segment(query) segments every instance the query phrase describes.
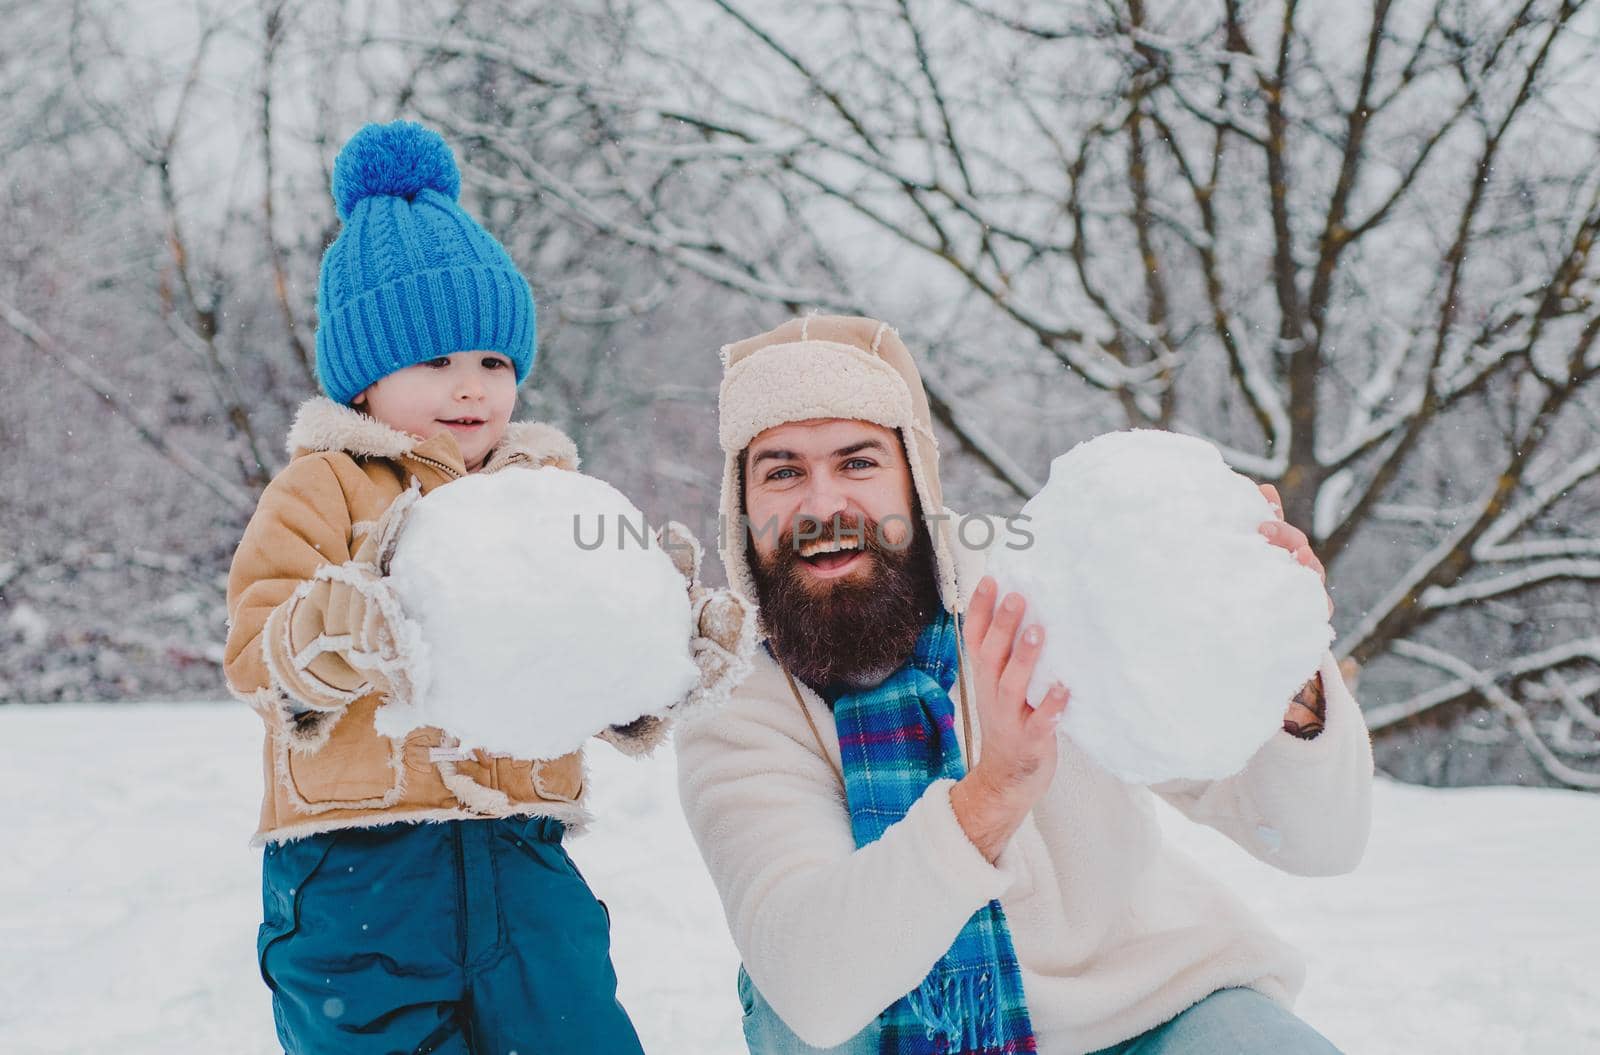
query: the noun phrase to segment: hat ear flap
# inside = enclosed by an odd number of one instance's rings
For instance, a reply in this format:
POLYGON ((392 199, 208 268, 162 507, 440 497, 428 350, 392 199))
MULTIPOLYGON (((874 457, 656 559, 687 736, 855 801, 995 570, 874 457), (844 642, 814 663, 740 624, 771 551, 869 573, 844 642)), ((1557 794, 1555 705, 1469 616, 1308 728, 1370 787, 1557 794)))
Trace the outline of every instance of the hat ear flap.
POLYGON ((951 535, 954 525, 943 503, 939 480, 929 470, 930 465, 937 466, 937 440, 931 433, 915 427, 899 429, 905 450, 913 485, 932 543, 938 590, 944 607, 951 612, 960 612, 962 607, 951 535))

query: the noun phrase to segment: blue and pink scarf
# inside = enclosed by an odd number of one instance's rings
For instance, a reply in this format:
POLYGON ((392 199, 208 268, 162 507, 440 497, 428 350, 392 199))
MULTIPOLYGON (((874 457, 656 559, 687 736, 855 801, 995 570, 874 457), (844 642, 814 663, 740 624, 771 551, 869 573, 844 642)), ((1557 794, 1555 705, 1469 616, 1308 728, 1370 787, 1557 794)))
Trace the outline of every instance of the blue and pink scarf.
MULTIPOLYGON (((833 710, 840 744, 847 801, 857 847, 869 845, 902 818, 935 779, 963 777, 965 770, 956 732, 951 690, 958 673, 958 628, 955 618, 943 610, 919 637, 912 658, 878 686, 837 698, 833 710)), ((997 899, 975 912, 920 984, 881 1014, 880 1055, 1012 1055, 1037 1051, 1018 965, 1003 909, 997 899)))

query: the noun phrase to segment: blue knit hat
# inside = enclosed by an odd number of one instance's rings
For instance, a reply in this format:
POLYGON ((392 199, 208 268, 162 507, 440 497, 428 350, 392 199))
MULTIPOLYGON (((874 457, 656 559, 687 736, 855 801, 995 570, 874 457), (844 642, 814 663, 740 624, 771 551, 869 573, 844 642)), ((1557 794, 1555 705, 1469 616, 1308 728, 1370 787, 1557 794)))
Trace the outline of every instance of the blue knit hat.
POLYGON ((331 191, 344 227, 322 258, 318 289, 317 376, 328 397, 346 404, 378 379, 408 366, 459 351, 494 351, 508 356, 520 382, 529 374, 535 354, 536 317, 532 291, 504 248, 459 206, 460 176, 451 150, 437 133, 409 121, 366 125, 347 142, 335 161, 331 191))

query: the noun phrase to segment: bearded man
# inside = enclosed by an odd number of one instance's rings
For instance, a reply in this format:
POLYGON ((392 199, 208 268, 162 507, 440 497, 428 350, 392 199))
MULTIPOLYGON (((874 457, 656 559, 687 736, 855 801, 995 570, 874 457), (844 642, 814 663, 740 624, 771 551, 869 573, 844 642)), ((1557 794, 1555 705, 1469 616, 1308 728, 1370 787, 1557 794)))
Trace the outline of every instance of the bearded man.
MULTIPOLYGON (((1288 1009, 1303 981, 1303 960, 1225 887, 1163 841, 1153 806, 1157 795, 1283 872, 1334 875, 1357 865, 1368 835, 1372 757, 1362 717, 1331 656, 1286 710, 1284 728, 1233 778, 1142 787, 1119 782, 1054 732, 1070 688, 1056 684, 1035 711, 1023 696, 1044 638, 1017 594, 1001 598, 942 503, 935 440, 920 375, 898 335, 873 319, 810 317, 725 348, 719 435, 725 455, 722 556, 730 583, 758 601, 765 647, 725 708, 678 732, 681 801, 743 959, 739 982, 747 1044, 754 1055, 826 1051, 864 1055, 968 1053, 1294 1055, 1335 1050, 1288 1009)), ((1320 572, 1302 532, 1279 520, 1262 532, 1320 572)))

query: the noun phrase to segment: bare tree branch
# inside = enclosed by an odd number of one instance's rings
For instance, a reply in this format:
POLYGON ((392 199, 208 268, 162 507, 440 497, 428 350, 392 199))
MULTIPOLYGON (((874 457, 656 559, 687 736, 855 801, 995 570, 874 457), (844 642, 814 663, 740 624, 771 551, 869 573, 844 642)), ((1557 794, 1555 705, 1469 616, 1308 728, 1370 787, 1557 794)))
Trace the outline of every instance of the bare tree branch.
POLYGON ((29 345, 96 395, 115 413, 130 425, 141 439, 161 457, 199 483, 235 512, 248 512, 255 504, 251 495, 166 439, 160 426, 150 422, 130 403, 116 395, 103 381, 100 371, 60 344, 9 303, 0 300, 0 319, 29 345))

